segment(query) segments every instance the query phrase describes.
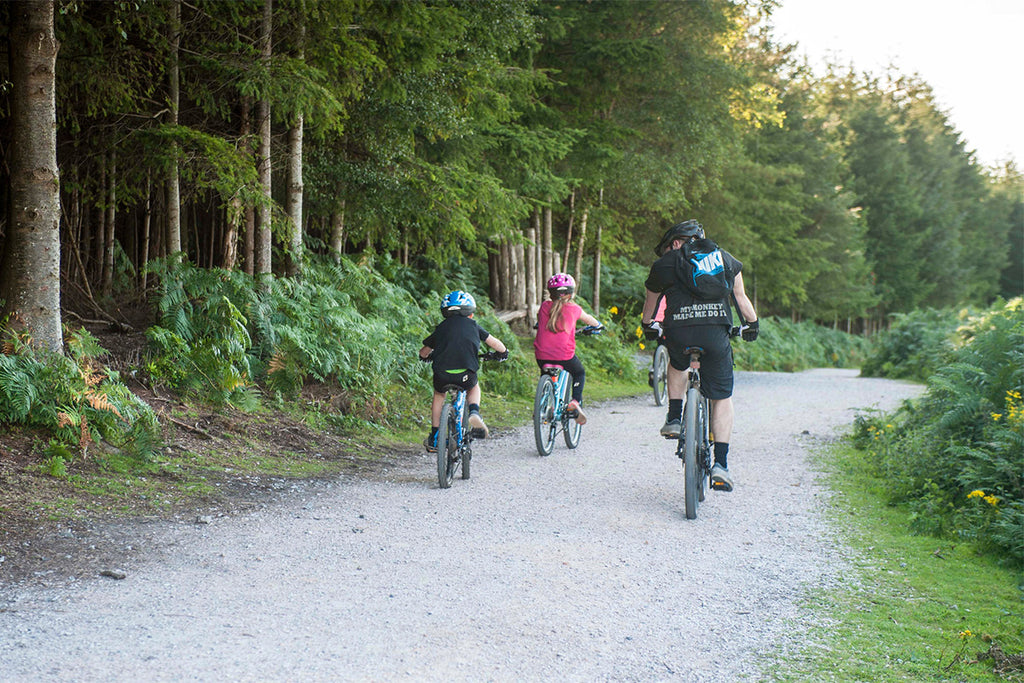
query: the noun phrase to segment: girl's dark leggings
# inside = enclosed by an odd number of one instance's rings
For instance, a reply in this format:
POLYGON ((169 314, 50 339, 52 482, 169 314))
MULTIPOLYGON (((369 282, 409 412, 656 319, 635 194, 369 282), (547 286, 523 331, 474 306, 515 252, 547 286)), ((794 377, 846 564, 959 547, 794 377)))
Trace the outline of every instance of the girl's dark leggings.
POLYGON ((572 398, 582 405, 582 398, 585 381, 585 370, 581 361, 575 355, 570 360, 549 360, 537 359, 538 368, 547 365, 559 365, 569 372, 572 377, 572 398))

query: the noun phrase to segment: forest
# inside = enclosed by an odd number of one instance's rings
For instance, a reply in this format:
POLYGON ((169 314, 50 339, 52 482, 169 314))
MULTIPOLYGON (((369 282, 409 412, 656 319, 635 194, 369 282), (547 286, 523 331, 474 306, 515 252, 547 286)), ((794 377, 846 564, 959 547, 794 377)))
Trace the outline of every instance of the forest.
POLYGON ((601 291, 615 291, 618 307, 634 313, 651 248, 665 228, 684 217, 699 218, 709 235, 743 261, 746 286, 762 316, 775 315, 869 333, 888 324, 890 314, 923 308, 984 304, 1021 294, 1023 286, 1021 175, 1012 159, 999 168, 982 168, 920 77, 893 72, 876 76, 839 64, 817 77, 771 34, 773 1, 611 0, 561 3, 544 0, 251 0, 231 2, 45 0, 2 4, 0 16, 8 57, 0 67, 0 143, 2 147, 0 312, 11 329, 29 331, 38 346, 61 349, 60 323, 80 318, 119 320, 126 301, 147 302, 157 285, 154 264, 180 263, 261 278, 301 279, 308 263, 338 263, 343 255, 401 273, 419 298, 458 284, 489 296, 497 309, 521 305, 504 291, 509 259, 532 274, 520 288, 535 302, 538 279, 555 269, 574 273, 589 304, 600 309, 601 291), (35 92, 49 92, 48 107, 32 101, 35 92))

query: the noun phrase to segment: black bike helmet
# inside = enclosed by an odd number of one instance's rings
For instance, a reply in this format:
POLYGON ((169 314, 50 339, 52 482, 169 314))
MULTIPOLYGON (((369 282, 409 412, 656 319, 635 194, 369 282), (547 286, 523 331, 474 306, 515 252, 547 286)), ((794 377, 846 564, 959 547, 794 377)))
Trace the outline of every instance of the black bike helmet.
POLYGON ((687 240, 695 238, 704 238, 705 234, 702 226, 697 220, 689 219, 673 226, 667 230, 655 249, 655 253, 658 257, 662 255, 666 246, 676 239, 683 239, 687 240))

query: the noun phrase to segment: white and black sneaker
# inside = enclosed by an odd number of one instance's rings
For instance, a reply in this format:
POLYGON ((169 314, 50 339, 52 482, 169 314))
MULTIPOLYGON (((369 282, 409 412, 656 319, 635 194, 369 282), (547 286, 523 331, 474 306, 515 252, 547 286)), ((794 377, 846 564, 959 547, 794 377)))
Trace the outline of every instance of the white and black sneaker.
POLYGON ((713 467, 711 473, 711 487, 715 490, 724 491, 728 492, 733 490, 733 484, 727 469, 716 463, 713 467))

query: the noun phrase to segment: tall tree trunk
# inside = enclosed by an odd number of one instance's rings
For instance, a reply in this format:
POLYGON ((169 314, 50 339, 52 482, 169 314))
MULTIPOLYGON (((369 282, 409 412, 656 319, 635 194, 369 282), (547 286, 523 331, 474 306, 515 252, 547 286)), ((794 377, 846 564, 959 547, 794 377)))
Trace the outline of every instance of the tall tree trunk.
MULTIPOLYGON (((271 151, 271 107, 268 93, 263 93, 258 108, 258 120, 260 145, 259 154, 259 179, 263 195, 263 200, 260 205, 259 218, 255 247, 255 277, 272 273, 271 253, 272 239, 271 213, 272 203, 271 151)), ((261 39, 261 61, 264 71, 269 75, 272 52, 271 40, 272 24, 272 0, 264 0, 261 39)))
POLYGON ((342 198, 337 209, 331 216, 330 248, 332 257, 336 264, 340 263, 345 240, 345 200, 342 198))
POLYGON ((105 228, 103 238, 103 260, 101 285, 101 292, 103 296, 108 297, 112 294, 112 289, 114 262, 114 249, 116 214, 116 153, 112 151, 110 155, 110 160, 107 175, 106 202, 106 213, 104 221, 105 228))
MULTIPOLYGON (((602 235, 603 227, 599 220, 597 227, 594 243, 595 245, 594 264, 593 287, 593 297, 591 302, 596 315, 600 315, 600 304, 601 272, 602 240, 602 235)), ((598 206, 603 205, 603 196, 604 188, 600 187, 598 195, 598 206)))
POLYGON ((93 279, 94 283, 99 284, 102 291, 102 283, 104 256, 104 246, 106 231, 106 194, 108 170, 107 157, 102 154, 99 159, 100 169, 98 185, 96 192, 96 203, 92 212, 95 218, 95 227, 93 233, 91 265, 91 271, 90 275, 93 279))
MULTIPOLYGON (((254 274, 255 236, 255 211, 251 204, 243 204, 241 198, 233 199, 233 205, 238 205, 240 212, 240 227, 243 233, 243 248, 241 259, 245 273, 251 276, 254 274)), ((248 158, 252 153, 251 140, 250 136, 252 131, 252 110, 253 102, 251 96, 242 96, 239 106, 240 114, 239 136, 241 140, 241 151, 248 158)))
POLYGON ((150 250, 152 215, 152 182, 150 173, 147 169, 146 180, 146 192, 145 197, 141 244, 140 248, 138 272, 139 276, 138 281, 139 286, 142 291, 146 290, 148 285, 145 271, 150 259, 150 250))
POLYGON ((516 310, 523 310, 527 307, 526 294, 526 285, 525 250, 522 242, 518 241, 512 246, 513 254, 513 260, 515 265, 514 272, 514 280, 515 284, 513 305, 512 308, 516 310))
MULTIPOLYGON (((289 182, 287 190, 287 211, 289 218, 289 242, 288 275, 295 277, 301 275, 304 260, 303 189, 303 138, 304 112, 298 111, 289 133, 289 182)), ((301 63, 304 59, 305 21, 305 0, 299 0, 296 14, 298 39, 297 58, 301 63)))
POLYGON ((552 237, 552 211, 550 207, 543 208, 543 240, 542 249, 543 269, 542 278, 545 284, 554 273, 554 269, 552 237))
POLYGON ((577 283, 581 283, 582 269, 582 264, 589 214, 589 208, 585 208, 582 213, 580 223, 576 257, 574 269, 574 277, 577 283))
POLYGON ((601 265, 601 258, 602 252, 601 247, 602 227, 599 219, 595 237, 594 269, 593 282, 593 295, 591 303, 595 312, 599 315, 600 305, 601 265))
POLYGON ((9 3, 10 115, 11 146, 8 151, 10 179, 10 220, 0 272, 0 296, 4 301, 0 318, 10 315, 7 325, 10 329, 28 334, 33 346, 63 354, 60 306, 60 215, 59 176, 56 154, 55 68, 58 45, 54 31, 54 0, 35 0, 9 3))
POLYGON ((535 307, 539 304, 537 282, 537 266, 536 233, 535 228, 529 228, 526 234, 525 257, 525 299, 528 324, 533 327, 535 307))
MULTIPOLYGON (((178 145, 172 145, 173 161, 168 172, 166 191, 166 241, 168 255, 182 251, 181 232, 181 216, 179 167, 176 153, 178 145)), ((181 0, 173 0, 172 7, 171 63, 169 77, 169 94, 170 124, 176 127, 179 122, 178 118, 180 95, 179 53, 181 30, 181 0)))
POLYGON ((546 282, 543 276, 544 269, 543 264, 543 256, 541 219, 539 209, 535 209, 532 214, 531 221, 532 226, 531 229, 535 237, 534 246, 536 257, 536 265, 535 274, 536 280, 537 304, 539 305, 543 299, 543 295, 546 282))
POLYGON ((576 190, 574 188, 570 196, 570 212, 566 235, 566 244, 563 263, 561 267, 561 272, 568 272, 575 214, 575 204, 576 190))

